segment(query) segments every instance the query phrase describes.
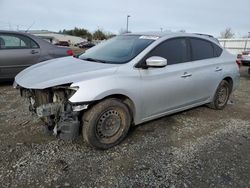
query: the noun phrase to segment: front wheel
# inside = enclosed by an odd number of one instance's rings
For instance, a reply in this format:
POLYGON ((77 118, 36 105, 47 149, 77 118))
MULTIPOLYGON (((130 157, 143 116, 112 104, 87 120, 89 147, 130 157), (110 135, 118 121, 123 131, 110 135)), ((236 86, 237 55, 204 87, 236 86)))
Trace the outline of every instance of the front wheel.
POLYGON ((224 80, 219 84, 219 85, 217 89, 214 97, 212 102, 209 105, 208 103, 208 107, 218 110, 220 110, 224 109, 227 104, 230 94, 230 86, 228 82, 224 80))
POLYGON ((82 131, 84 141, 91 146, 101 149, 107 149, 116 145, 120 143, 126 136, 128 132, 131 123, 131 119, 128 107, 120 101, 116 99, 107 99, 102 101, 94 106, 84 113, 83 118, 83 127, 82 131))

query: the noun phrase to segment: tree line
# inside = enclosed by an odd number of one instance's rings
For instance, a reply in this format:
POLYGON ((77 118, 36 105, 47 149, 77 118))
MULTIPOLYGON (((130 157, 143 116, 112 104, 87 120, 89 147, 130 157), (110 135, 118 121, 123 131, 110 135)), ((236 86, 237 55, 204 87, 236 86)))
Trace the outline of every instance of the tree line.
MULTIPOLYGON (((103 30, 99 29, 98 29, 92 33, 86 29, 82 28, 74 27, 76 28, 68 30, 64 29, 59 31, 59 33, 66 34, 74 36, 76 36, 80 37, 85 38, 89 41, 96 40, 103 40, 108 39, 114 36, 115 36, 115 34, 108 32, 104 32, 103 30)), ((234 34, 233 30, 229 27, 227 28, 221 32, 219 37, 217 38, 234 38, 235 36, 235 32, 234 34)), ((122 29, 118 32, 121 34, 125 33, 127 32, 123 29, 122 29)), ((185 30, 181 30, 178 32, 186 32, 185 30)), ((250 36, 244 36, 243 38, 248 37, 250 37, 250 36)), ((250 33, 248 34, 250 35, 250 33)))
POLYGON ((89 41, 96 40, 104 40, 112 37, 115 36, 114 34, 107 32, 102 31, 104 30, 98 29, 92 33, 86 29, 82 28, 78 28, 76 27, 73 29, 68 30, 64 29, 59 31, 59 33, 75 36, 76 36, 80 37, 85 38, 89 41))

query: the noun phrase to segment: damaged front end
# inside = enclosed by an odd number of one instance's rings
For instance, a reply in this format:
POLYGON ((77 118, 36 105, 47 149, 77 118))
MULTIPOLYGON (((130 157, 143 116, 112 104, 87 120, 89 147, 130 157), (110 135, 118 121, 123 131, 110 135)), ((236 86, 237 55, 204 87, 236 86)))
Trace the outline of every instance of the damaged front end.
POLYGON ((80 124, 79 117, 80 112, 88 107, 88 105, 75 105, 69 102, 69 98, 77 91, 78 87, 71 87, 69 85, 65 85, 61 86, 57 86, 45 89, 28 89, 20 87, 20 92, 22 97, 28 98, 30 104, 28 109, 39 116, 41 120, 45 122, 45 126, 46 130, 57 135, 62 139, 67 140, 71 140, 75 138, 79 135, 80 124))

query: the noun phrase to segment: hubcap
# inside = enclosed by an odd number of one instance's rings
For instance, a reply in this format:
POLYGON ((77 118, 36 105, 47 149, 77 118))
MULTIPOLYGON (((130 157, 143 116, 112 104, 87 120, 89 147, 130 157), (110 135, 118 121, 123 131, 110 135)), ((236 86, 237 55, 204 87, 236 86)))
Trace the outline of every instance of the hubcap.
POLYGON ((115 135, 119 130, 121 126, 121 119, 118 112, 114 110, 109 110, 102 114, 102 115, 99 119, 97 125, 97 135, 101 138, 109 138, 115 135))
POLYGON ((228 88, 224 86, 223 86, 219 89, 218 94, 218 105, 222 106, 226 103, 228 95, 228 88))

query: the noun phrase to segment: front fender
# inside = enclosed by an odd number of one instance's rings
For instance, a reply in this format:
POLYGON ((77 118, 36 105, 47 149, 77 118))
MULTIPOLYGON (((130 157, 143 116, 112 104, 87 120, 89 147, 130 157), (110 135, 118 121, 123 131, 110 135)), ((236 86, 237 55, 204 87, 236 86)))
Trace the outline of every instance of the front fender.
MULTIPOLYGON (((86 103, 88 102, 100 100, 106 97, 113 95, 123 95, 129 98, 133 102, 135 109, 137 112, 141 112, 142 103, 141 90, 141 84, 139 74, 137 71, 133 71, 135 72, 130 72, 130 74, 119 74, 119 77, 114 74, 113 75, 109 75, 105 77, 94 78, 94 79, 83 81, 77 83, 73 83, 70 87, 79 87, 79 88, 76 92, 69 100, 72 103, 86 103)), ((141 122, 141 114, 139 113, 135 113, 134 121, 135 125, 141 122)))
POLYGON ((69 100, 72 103, 81 103, 99 100, 111 95, 118 94, 124 95, 134 101, 134 94, 130 91, 135 91, 131 89, 131 85, 128 85, 126 82, 122 83, 118 79, 112 78, 113 79, 108 78, 102 79, 96 78, 98 79, 90 80, 86 81, 72 84, 71 87, 79 87, 79 88, 76 92, 69 100))

